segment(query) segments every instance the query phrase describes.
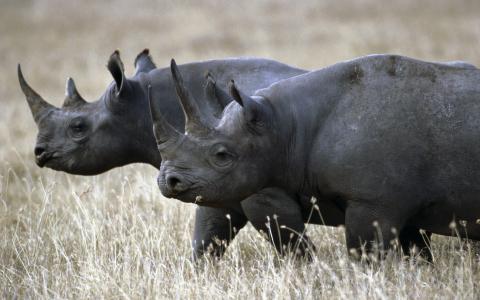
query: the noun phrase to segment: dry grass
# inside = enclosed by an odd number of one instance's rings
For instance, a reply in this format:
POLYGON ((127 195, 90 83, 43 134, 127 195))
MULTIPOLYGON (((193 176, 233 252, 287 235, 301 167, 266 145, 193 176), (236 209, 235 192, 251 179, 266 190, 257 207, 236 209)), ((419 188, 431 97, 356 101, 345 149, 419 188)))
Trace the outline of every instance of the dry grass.
POLYGON ((244 1, 240 3, 219 1, 119 1, 0 1, 0 237, 0 291, 5 299, 17 296, 32 298, 252 298, 355 298, 359 299, 382 298, 479 298, 480 263, 478 254, 460 240, 435 237, 433 243, 436 264, 431 266, 391 257, 382 263, 365 265, 350 261, 346 255, 342 230, 309 225, 308 230, 319 250, 312 263, 304 264, 278 258, 272 248, 250 227, 244 229, 221 262, 207 262, 197 268, 189 261, 190 253, 189 245, 193 216, 193 206, 162 198, 155 184, 156 169, 135 164, 96 177, 78 177, 35 167, 32 153, 36 129, 17 83, 15 68, 17 62, 22 62, 27 78, 47 99, 58 104, 63 100, 64 78, 73 76, 85 97, 92 100, 99 96, 110 79, 105 67, 107 57, 116 48, 121 49, 128 71, 132 73, 134 56, 145 47, 150 47, 158 65, 164 66, 172 56, 179 62, 240 55, 269 57, 305 68, 315 68, 368 53, 391 52, 432 60, 466 60, 480 66, 480 1, 425 1, 407 0, 389 4, 385 1, 244 1))

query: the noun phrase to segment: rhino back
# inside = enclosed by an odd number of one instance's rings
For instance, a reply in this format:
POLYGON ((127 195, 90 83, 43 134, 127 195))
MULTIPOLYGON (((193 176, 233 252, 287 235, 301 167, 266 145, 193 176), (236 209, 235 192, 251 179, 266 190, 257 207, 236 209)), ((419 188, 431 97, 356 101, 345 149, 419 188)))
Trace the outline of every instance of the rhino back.
MULTIPOLYGON (((299 153, 297 166, 303 160, 307 184, 313 194, 338 194, 343 199, 370 199, 367 201, 384 201, 384 205, 401 209, 409 209, 420 214, 427 209, 433 211, 430 221, 423 216, 422 226, 438 232, 449 228, 444 226, 441 230, 433 225, 436 219, 450 222, 453 215, 474 222, 480 215, 480 105, 480 71, 475 69, 421 61, 399 56, 375 55, 357 59, 274 84, 271 88, 258 92, 282 110, 287 110, 294 115, 297 146, 299 153)), ((480 238, 480 232, 477 228, 471 233, 480 238)))

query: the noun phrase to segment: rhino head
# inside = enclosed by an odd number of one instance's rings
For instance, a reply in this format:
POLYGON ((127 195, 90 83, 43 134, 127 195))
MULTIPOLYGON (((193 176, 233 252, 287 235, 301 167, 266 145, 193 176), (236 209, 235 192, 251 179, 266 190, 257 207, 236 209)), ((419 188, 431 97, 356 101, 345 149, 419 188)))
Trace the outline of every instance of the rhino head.
POLYGON ((62 107, 55 107, 43 99, 25 80, 20 65, 18 67, 18 76, 21 88, 25 96, 38 129, 37 141, 34 150, 36 162, 40 167, 46 167, 74 174, 91 175, 103 172, 117 166, 139 161, 137 154, 144 145, 155 144, 151 133, 146 132, 143 137, 137 127, 148 128, 152 125, 147 111, 141 108, 146 104, 137 102, 146 100, 146 94, 145 87, 137 80, 155 67, 147 49, 138 55, 135 61, 136 73, 132 79, 126 78, 119 52, 115 51, 109 58, 107 67, 114 79, 100 99, 94 102, 86 102, 78 91, 73 80, 68 78, 66 84, 65 100, 62 107))
POLYGON ((157 102, 149 96, 155 137, 162 161, 158 178, 158 185, 163 195, 187 202, 194 202, 208 206, 224 206, 229 203, 238 202, 267 185, 269 180, 264 170, 272 171, 272 149, 275 144, 274 136, 268 133, 272 130, 271 117, 273 112, 271 107, 261 101, 244 95, 236 88, 234 83, 230 84, 231 95, 220 89, 209 78, 206 87, 207 98, 210 104, 200 106, 185 87, 180 73, 174 60, 171 60, 171 69, 174 85, 186 119, 185 133, 180 133, 166 121, 157 102), (217 107, 213 112, 211 107, 217 107))

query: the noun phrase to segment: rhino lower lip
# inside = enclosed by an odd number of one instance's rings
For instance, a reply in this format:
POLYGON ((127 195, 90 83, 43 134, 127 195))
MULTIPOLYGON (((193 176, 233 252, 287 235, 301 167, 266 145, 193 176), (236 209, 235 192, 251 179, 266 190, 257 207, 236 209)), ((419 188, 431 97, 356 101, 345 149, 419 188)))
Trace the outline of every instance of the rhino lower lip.
POLYGON ((170 192, 170 196, 175 197, 184 196, 192 192, 190 191, 192 190, 189 189, 179 192, 172 191, 170 192))
POLYGON ((198 195, 198 191, 196 187, 192 186, 187 189, 183 191, 179 192, 172 192, 167 196, 174 198, 183 198, 185 197, 190 198, 191 195, 194 195, 194 201, 188 201, 186 202, 195 203, 207 203, 206 199, 203 197, 201 195, 199 200, 198 195))
POLYGON ((169 195, 167 197, 175 198, 180 200, 183 202, 190 203, 212 207, 223 207, 221 202, 211 201, 207 199, 203 196, 198 194, 198 190, 193 189, 189 189, 184 191, 169 195), (189 200, 182 200, 179 198, 183 198, 183 199, 187 198, 189 200), (190 197, 193 197, 193 202, 190 197))
POLYGON ((47 162, 57 157, 58 156, 54 153, 44 153, 36 157, 36 162, 39 167, 44 167, 47 162))

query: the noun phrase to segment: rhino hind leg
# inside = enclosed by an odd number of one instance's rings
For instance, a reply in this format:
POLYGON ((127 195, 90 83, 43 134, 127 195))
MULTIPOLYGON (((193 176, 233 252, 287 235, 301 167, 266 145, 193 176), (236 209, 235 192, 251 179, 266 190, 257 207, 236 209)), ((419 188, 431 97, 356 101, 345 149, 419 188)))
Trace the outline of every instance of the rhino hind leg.
POLYGON ((419 229, 415 227, 404 227, 400 233, 399 238, 401 246, 403 251, 406 255, 410 256, 418 254, 421 257, 428 262, 433 262, 433 257, 430 244, 431 238, 431 232, 421 233, 419 229))
POLYGON ((305 226, 301 208, 296 198, 277 188, 267 188, 257 193, 242 201, 241 205, 245 214, 254 227, 259 231, 265 233, 268 239, 275 247, 278 252, 282 255, 289 253, 294 253, 296 257, 301 257, 310 260, 315 249, 309 238, 305 233, 305 226))
POLYGON ((242 214, 241 209, 224 209, 198 206, 196 212, 193 237, 192 243, 194 260, 197 260, 205 254, 218 258, 222 257, 231 241, 234 239, 239 230, 243 228, 247 222, 246 217, 242 214))

